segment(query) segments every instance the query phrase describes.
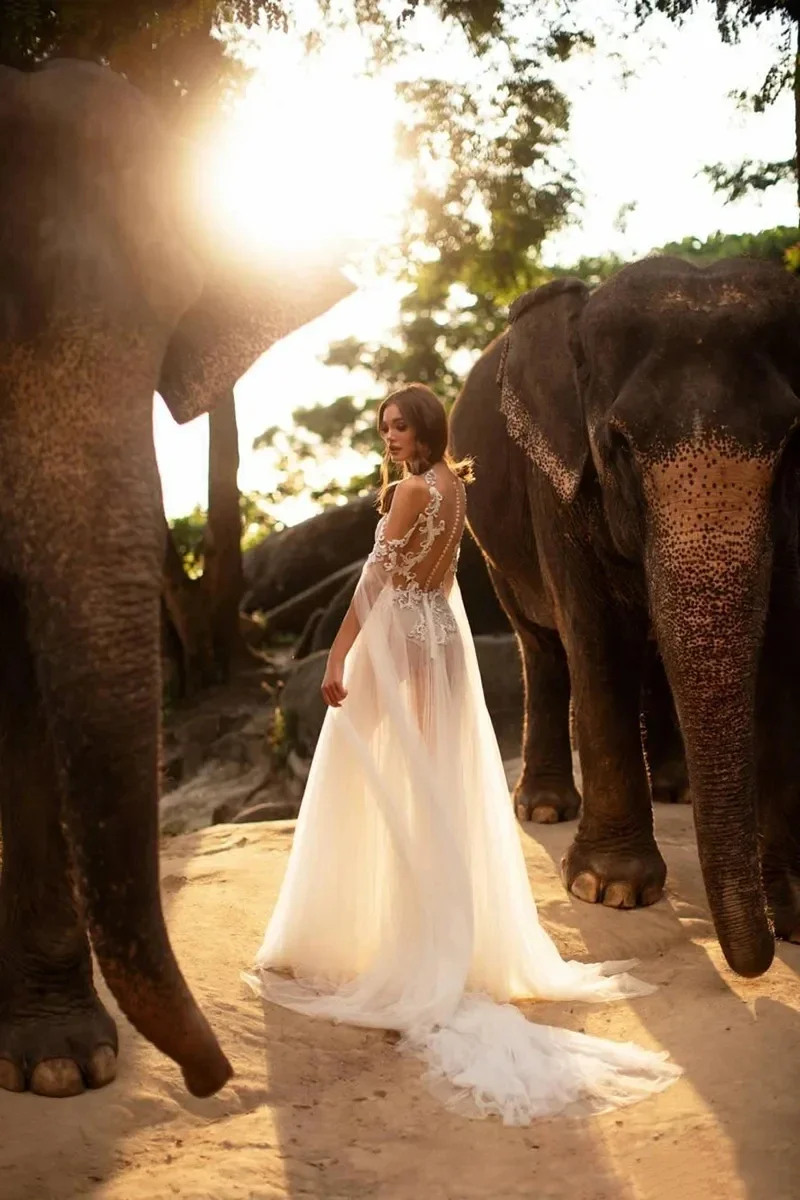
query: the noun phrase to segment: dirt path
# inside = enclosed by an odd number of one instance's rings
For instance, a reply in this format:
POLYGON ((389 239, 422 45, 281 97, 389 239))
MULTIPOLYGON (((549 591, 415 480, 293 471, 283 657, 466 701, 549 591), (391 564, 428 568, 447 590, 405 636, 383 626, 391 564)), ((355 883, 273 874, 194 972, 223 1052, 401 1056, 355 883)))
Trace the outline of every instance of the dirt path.
POLYGON ((237 1077, 221 1096, 200 1103, 186 1095, 176 1069, 121 1024, 122 1066, 115 1086, 68 1103, 0 1093, 0 1197, 4 1200, 53 1200, 88 1196, 112 1200, 173 1197, 231 1200, 313 1197, 328 1200, 512 1200, 796 1200, 800 1194, 800 948, 783 947, 767 977, 751 982, 736 979, 723 967, 705 905, 688 809, 661 807, 657 814, 660 842, 669 866, 668 898, 649 910, 625 914, 605 911, 568 900, 558 881, 556 864, 575 826, 532 828, 522 836, 543 921, 567 955, 608 959, 641 956, 640 976, 662 985, 655 996, 610 1006, 537 1005, 535 1018, 668 1050, 687 1073, 669 1092, 632 1108, 589 1121, 550 1120, 522 1130, 450 1116, 420 1085, 418 1063, 400 1058, 384 1035, 308 1021, 273 1009, 266 1014, 237 977, 256 949, 285 868, 292 824, 218 827, 167 843, 162 864, 168 921, 180 962, 234 1063, 237 1077))

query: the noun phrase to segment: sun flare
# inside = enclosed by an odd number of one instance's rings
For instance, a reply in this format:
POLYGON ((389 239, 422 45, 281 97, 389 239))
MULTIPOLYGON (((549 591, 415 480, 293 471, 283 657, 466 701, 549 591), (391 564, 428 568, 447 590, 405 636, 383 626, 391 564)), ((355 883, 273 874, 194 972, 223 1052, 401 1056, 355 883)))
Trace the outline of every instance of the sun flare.
POLYGON ((396 235, 410 192, 410 169, 396 155, 395 128, 400 112, 391 81, 347 72, 337 55, 305 55, 285 40, 272 54, 264 53, 255 76, 222 133, 206 145, 201 167, 203 187, 216 219, 230 233, 256 247, 281 251, 328 252, 339 245, 362 252, 388 245, 396 235))

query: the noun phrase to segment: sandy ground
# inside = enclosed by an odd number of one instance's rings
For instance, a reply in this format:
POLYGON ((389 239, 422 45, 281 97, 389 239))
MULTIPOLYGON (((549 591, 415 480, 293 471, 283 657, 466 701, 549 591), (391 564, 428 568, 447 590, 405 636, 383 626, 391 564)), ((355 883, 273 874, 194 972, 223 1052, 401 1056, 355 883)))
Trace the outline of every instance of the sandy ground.
POLYGON ((662 986, 654 996, 608 1006, 537 1004, 534 1018, 667 1050, 685 1069, 685 1077, 666 1093, 629 1109, 586 1121, 554 1119, 523 1130, 451 1116, 422 1087, 418 1063, 398 1056, 385 1035, 315 1022, 262 1006, 238 979, 256 949, 285 868, 293 823, 214 828, 167 842, 162 863, 167 919, 181 964, 236 1067, 236 1079, 217 1098, 200 1102, 185 1094, 178 1071, 120 1022, 122 1058, 118 1081, 108 1089, 66 1102, 0 1093, 0 1197, 5 1200, 81 1197, 140 1200, 145 1197, 294 1198, 409 1200, 562 1200, 740 1200, 796 1200, 800 1195, 800 985, 800 948, 782 947, 768 976, 750 983, 733 977, 721 960, 704 902, 689 809, 661 807, 657 814, 659 838, 669 866, 668 896, 650 910, 621 914, 569 900, 557 879, 557 863, 575 827, 529 827, 521 835, 542 918, 566 955, 596 959, 642 958, 639 975, 662 986))

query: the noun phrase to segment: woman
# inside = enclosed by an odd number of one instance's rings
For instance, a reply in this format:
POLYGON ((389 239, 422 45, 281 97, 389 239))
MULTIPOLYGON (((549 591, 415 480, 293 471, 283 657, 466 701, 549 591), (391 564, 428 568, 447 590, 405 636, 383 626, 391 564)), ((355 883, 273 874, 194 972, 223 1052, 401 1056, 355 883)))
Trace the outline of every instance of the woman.
POLYGON ((386 450, 381 522, 349 610, 331 649, 321 691, 329 707, 310 772, 285 880, 249 983, 267 999, 306 1014, 402 1032, 401 1045, 427 1061, 429 1079, 468 1115, 499 1114, 506 1123, 520 1124, 561 1111, 597 1111, 632 1102, 669 1085, 681 1072, 660 1054, 529 1022, 508 1002, 528 998, 598 1001, 646 994, 654 989, 620 973, 629 963, 593 965, 565 962, 538 922, 497 743, 484 700, 477 660, 455 576, 464 522, 469 463, 454 463, 447 454, 447 421, 443 405, 428 388, 415 383, 392 394, 382 403, 377 421, 386 450), (403 479, 389 488, 389 464, 403 468, 403 479))

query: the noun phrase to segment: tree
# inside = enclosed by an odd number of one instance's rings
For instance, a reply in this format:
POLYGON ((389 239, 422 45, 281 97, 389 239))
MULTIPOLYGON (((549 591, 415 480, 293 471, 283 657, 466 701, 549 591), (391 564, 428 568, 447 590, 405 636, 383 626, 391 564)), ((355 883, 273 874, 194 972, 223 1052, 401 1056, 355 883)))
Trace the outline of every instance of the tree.
POLYGON ((543 19, 521 44, 500 0, 472 4, 443 0, 436 6, 440 16, 459 25, 474 57, 468 85, 449 78, 416 79, 399 87, 408 115, 399 132, 399 149, 416 167, 415 186, 401 242, 381 264, 409 289, 400 306, 400 325, 389 343, 367 344, 351 338, 331 346, 325 363, 366 372, 375 380, 376 394, 363 404, 344 396, 331 405, 295 411, 291 436, 271 428, 254 441, 254 449, 270 445, 287 467, 335 459, 344 445, 363 449, 369 471, 343 484, 333 481, 320 490, 319 499, 330 502, 372 487, 380 444, 374 428, 376 407, 388 388, 416 379, 435 387, 447 404, 455 398, 463 373, 458 359, 473 356, 504 326, 507 303, 519 293, 546 279, 540 260, 542 243, 570 219, 579 196, 560 144, 568 125, 568 103, 550 78, 553 62, 592 46, 590 35, 560 20, 555 24, 543 19))
MULTIPOLYGON (((740 105, 761 113, 787 89, 793 92, 795 120, 793 154, 784 160, 769 162, 757 162, 749 160, 732 167, 719 163, 709 165, 704 171, 717 191, 726 194, 730 201, 735 201, 751 190, 764 191, 783 181, 790 180, 795 183, 798 206, 800 210, 800 0, 716 0, 717 23, 723 42, 735 41, 745 27, 757 25, 767 17, 776 17, 783 23, 784 35, 779 61, 772 66, 760 88, 754 94, 742 89, 736 97, 740 105)), ((657 11, 675 22, 681 23, 699 7, 699 0, 634 0, 636 14, 642 21, 657 11)))

